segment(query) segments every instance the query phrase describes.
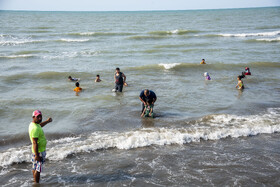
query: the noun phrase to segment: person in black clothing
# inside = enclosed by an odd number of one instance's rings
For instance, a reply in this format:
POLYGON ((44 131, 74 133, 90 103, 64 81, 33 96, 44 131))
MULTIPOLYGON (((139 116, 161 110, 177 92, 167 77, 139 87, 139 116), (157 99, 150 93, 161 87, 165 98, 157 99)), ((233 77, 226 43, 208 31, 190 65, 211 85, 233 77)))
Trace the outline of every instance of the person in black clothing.
POLYGON ((115 91, 118 92, 122 92, 123 86, 124 85, 126 80, 126 75, 125 77, 124 73, 120 72, 120 68, 116 68, 116 71, 114 75, 115 85, 115 91))
POLYGON ((154 105, 155 101, 156 103, 157 98, 156 94, 151 90, 145 89, 146 90, 142 90, 139 96, 139 98, 142 103, 142 109, 141 113, 143 113, 143 111, 146 105, 148 105, 148 102, 152 102, 149 104, 154 105))

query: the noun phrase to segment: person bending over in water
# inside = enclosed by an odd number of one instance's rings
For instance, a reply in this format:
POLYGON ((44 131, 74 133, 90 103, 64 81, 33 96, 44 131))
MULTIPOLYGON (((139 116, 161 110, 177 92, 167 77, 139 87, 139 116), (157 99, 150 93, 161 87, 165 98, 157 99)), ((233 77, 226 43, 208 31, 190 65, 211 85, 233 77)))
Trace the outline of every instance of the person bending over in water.
POLYGON ((154 105, 155 101, 156 103, 157 98, 156 94, 151 90, 145 89, 146 90, 142 90, 139 96, 139 98, 142 103, 142 106, 141 115, 144 110, 146 105, 147 106, 148 105, 148 101, 152 100, 150 101, 152 101, 151 104, 154 105))
POLYGON ((204 74, 205 80, 211 80, 211 78, 208 72, 205 72, 204 74))
POLYGON ((199 64, 206 64, 205 59, 202 59, 202 62, 199 64))
POLYGON ((73 91, 77 92, 75 93, 82 91, 82 88, 78 86, 80 86, 78 81, 77 83, 76 81, 76 85, 75 83, 76 87, 73 91))
POLYGON ((146 106, 145 107, 141 115, 142 118, 143 116, 146 117, 150 117, 154 118, 153 107, 153 103, 152 105, 153 101, 154 100, 149 99, 146 106))
POLYGON ((79 79, 77 78, 72 78, 70 75, 68 78, 69 81, 79 81, 79 79))
POLYGON ((243 90, 245 88, 242 80, 241 81, 242 77, 243 76, 238 76, 237 78, 238 82, 236 86, 236 88, 240 89, 238 90, 243 90))
POLYGON ((100 75, 96 75, 95 83, 96 82, 101 82, 100 75))

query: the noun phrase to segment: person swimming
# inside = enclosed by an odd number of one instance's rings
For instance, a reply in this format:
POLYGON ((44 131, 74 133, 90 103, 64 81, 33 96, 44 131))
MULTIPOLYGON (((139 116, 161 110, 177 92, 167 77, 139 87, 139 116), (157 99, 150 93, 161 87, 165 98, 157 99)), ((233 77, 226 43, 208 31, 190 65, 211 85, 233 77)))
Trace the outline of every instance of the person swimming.
POLYGON ((251 75, 250 68, 249 67, 245 67, 245 70, 244 74, 247 75, 251 75))
POLYGON ((81 86, 80 88, 79 85, 80 87, 79 82, 76 82, 75 86, 76 84, 76 88, 72 91, 75 91, 77 94, 77 92, 81 92, 82 90, 81 86))
POLYGON ((68 80, 71 81, 79 81, 79 79, 77 78, 73 78, 70 76, 68 76, 68 80))
POLYGON ((201 59, 203 60, 199 63, 202 64, 206 64, 205 59, 201 59))
POLYGON ((238 90, 243 90, 245 88, 244 85, 243 81, 241 80, 242 78, 243 77, 239 75, 237 78, 238 82, 236 86, 236 88, 240 89, 238 90))
POLYGON ((100 75, 96 75, 95 83, 96 82, 101 82, 100 75))
POLYGON ((211 78, 208 72, 205 72, 204 74, 205 80, 211 80, 211 78))

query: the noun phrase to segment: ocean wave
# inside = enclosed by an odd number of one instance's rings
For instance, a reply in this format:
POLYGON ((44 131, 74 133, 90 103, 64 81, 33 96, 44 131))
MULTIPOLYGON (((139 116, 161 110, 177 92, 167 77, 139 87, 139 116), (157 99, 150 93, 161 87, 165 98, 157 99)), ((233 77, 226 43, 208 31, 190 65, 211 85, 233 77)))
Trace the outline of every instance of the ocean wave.
POLYGON ((181 30, 175 29, 177 30, 165 31, 154 31, 148 32, 148 34, 155 35, 171 35, 173 34, 182 35, 190 33, 197 33, 200 31, 194 30, 181 30))
MULTIPOLYGON (((222 139, 230 137, 234 138, 257 135, 263 133, 268 133, 268 134, 280 132, 280 108, 269 108, 265 114, 255 115, 241 116, 225 114, 219 114, 206 116, 193 122, 189 122, 185 127, 177 128, 166 128, 162 127, 146 128, 124 132, 95 132, 89 135, 85 136, 68 137, 56 140, 48 141, 47 158, 50 160, 63 160, 69 155, 98 150, 114 148, 119 149, 131 149, 145 147, 153 145, 161 146, 166 145, 177 144, 181 145, 187 143, 222 139)), ((13 163, 30 162, 30 158, 31 146, 24 146, 17 148, 11 148, 0 153, 0 166, 4 167, 13 163)))
POLYGON ((164 68, 168 70, 169 69, 171 69, 179 65, 181 65, 181 63, 176 63, 166 64, 162 63, 160 64, 159 65, 159 66, 163 66, 164 68))
POLYGON ((31 58, 36 57, 36 55, 30 54, 20 54, 18 55, 8 55, 6 56, 0 55, 0 59, 9 59, 24 58, 31 58))
POLYGON ((220 36, 227 37, 245 37, 260 36, 275 36, 280 35, 280 31, 272 31, 274 32, 270 32, 254 33, 248 33, 232 34, 219 34, 220 36))
POLYGON ((41 56, 41 58, 46 59, 51 59, 49 60, 58 59, 74 58, 79 57, 90 57, 97 56, 102 52, 100 51, 78 51, 80 52, 74 51, 70 51, 68 52, 63 52, 41 56))
POLYGON ((15 40, 4 40, 0 41, 0 45, 3 46, 12 46, 24 44, 33 43, 40 43, 44 41, 39 40, 23 39, 17 39, 15 40))
POLYGON ((33 43, 40 43, 45 41, 42 40, 35 40, 31 38, 33 37, 27 37, 21 38, 13 35, 1 34, 0 35, 0 46, 12 46, 24 44, 33 43))
POLYGON ((55 41, 58 42, 87 42, 91 40, 89 39, 73 39, 67 38, 69 39, 65 38, 61 38, 61 39, 55 41))
POLYGON ((121 33, 105 32, 81 32, 79 33, 69 33, 66 35, 81 36, 125 36, 132 35, 135 33, 121 33))
POLYGON ((266 38, 256 39, 257 41, 268 42, 279 42, 280 41, 280 37, 276 38, 266 38))
POLYGON ((163 36, 131 36, 133 37, 128 37, 128 39, 133 40, 159 40, 167 38, 163 36))
POLYGON ((210 64, 200 65, 200 62, 194 63, 177 62, 175 63, 164 63, 149 65, 142 66, 130 67, 127 69, 135 71, 151 70, 157 70, 161 69, 177 71, 175 70, 188 70, 192 71, 195 69, 202 69, 221 70, 229 70, 233 68, 237 68, 244 69, 246 66, 260 68, 271 67, 280 68, 280 62, 257 62, 239 63, 231 64, 221 63, 217 63, 213 62, 210 64))

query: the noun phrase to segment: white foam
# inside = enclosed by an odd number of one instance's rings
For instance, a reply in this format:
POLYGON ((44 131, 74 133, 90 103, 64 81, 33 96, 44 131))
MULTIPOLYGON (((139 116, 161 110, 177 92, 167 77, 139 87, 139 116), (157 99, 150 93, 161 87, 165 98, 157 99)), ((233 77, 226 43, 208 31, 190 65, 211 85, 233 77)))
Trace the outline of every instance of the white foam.
POLYGON ((258 41, 263 41, 272 42, 276 42, 280 41, 280 37, 276 38, 267 38, 255 39, 258 41))
MULTIPOLYGON (((247 136, 256 135, 262 133, 273 133, 280 132, 280 109, 269 109, 267 113, 262 115, 239 116, 223 114, 206 116, 196 121, 196 123, 191 125, 179 128, 169 128, 159 127, 138 129, 126 132, 96 132, 82 138, 80 137, 70 137, 57 140, 49 141, 47 147, 47 158, 51 160, 62 160, 69 155, 84 152, 88 152, 103 149, 113 148, 122 149, 130 149, 154 145, 158 145, 183 144, 193 142, 199 142, 202 140, 216 140, 230 137, 237 138, 243 136, 247 136)), ((12 148, 0 153, 0 166, 4 166, 25 161, 30 162, 31 145, 18 148, 12 148)))
POLYGON ((179 30, 177 28, 176 30, 168 31, 173 34, 178 34, 179 32, 179 30))
POLYGON ((22 55, 15 55, 1 56, 0 54, 0 58, 24 58, 35 57, 35 55, 29 54, 24 54, 22 55))
POLYGON ((80 35, 85 36, 91 36, 97 34, 94 32, 82 32, 84 33, 80 33, 80 35))
POLYGON ((86 42, 90 40, 88 39, 69 39, 63 38, 58 41, 67 42, 86 42))
POLYGON ((19 39, 17 40, 4 40, 0 41, 0 45, 5 46, 13 45, 17 45, 31 43, 38 43, 43 41, 37 40, 23 39, 19 39))
POLYGON ((80 55, 79 54, 79 53, 74 51, 72 52, 63 52, 56 54, 53 55, 49 54, 51 55, 42 56, 43 59, 52 59, 50 60, 55 59, 63 59, 70 58, 74 58, 80 55))
POLYGON ((168 64, 167 64, 162 63, 158 65, 161 66, 162 66, 166 69, 171 69, 177 66, 178 65, 180 65, 180 63, 176 63, 168 64))
POLYGON ((248 33, 232 34, 220 34, 221 36, 228 37, 245 37, 260 36, 276 36, 280 34, 280 31, 272 31, 274 32, 270 32, 256 33, 248 33))

